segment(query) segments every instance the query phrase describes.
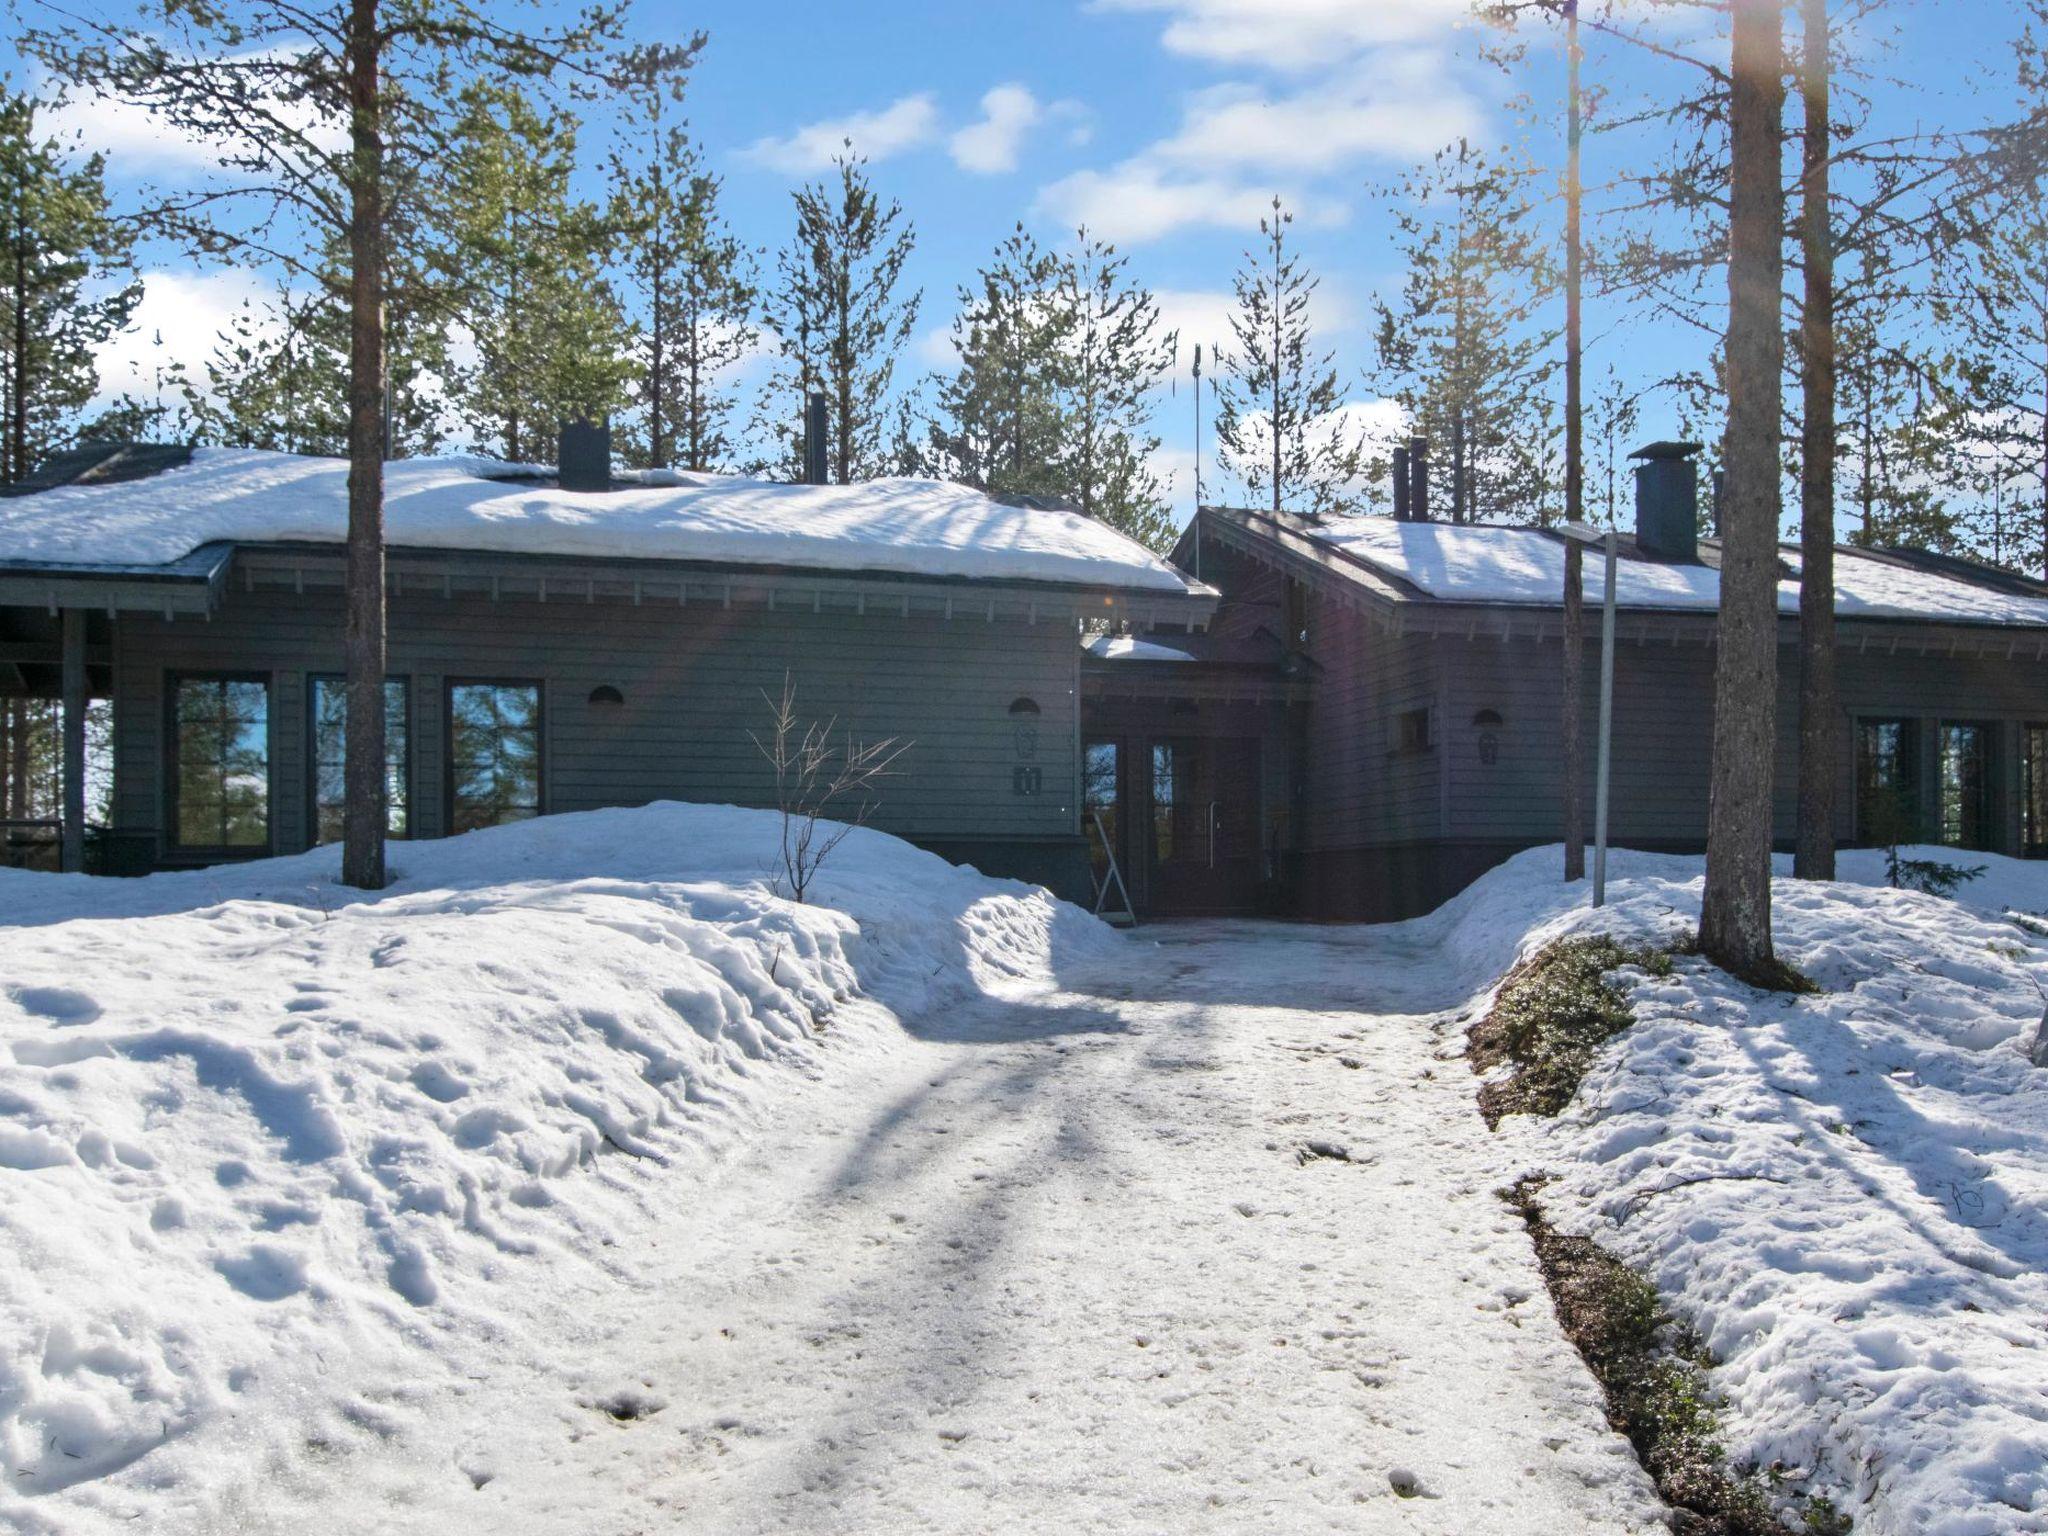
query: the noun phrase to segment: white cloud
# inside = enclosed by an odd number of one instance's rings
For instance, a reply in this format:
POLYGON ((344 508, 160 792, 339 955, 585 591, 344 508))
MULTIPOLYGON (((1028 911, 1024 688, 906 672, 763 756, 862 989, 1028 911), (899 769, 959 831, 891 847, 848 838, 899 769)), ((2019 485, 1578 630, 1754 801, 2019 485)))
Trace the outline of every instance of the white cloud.
MULTIPOLYGON (((1204 226, 1248 231, 1256 229, 1260 218, 1270 213, 1275 187, 1232 177, 1187 174, 1160 164, 1149 155, 1140 155, 1103 171, 1080 171, 1042 189, 1036 203, 1037 212, 1122 245, 1134 245, 1160 238, 1185 228, 1204 226)), ((1340 200, 1304 196, 1281 188, 1282 201, 1304 225, 1337 226, 1348 220, 1350 208, 1340 200)))
POLYGON ((1460 136, 1473 134, 1481 127, 1482 109, 1462 88, 1441 55, 1411 50, 1379 55, 1371 72, 1347 71, 1328 83, 1295 94, 1278 96, 1243 85, 1222 85, 1196 93, 1186 103, 1180 132, 1152 148, 1152 155, 1176 164, 1214 169, 1235 168, 1321 173, 1370 156, 1407 162, 1423 158, 1460 136))
MULTIPOLYGON (((67 88, 58 107, 46 115, 43 125, 65 140, 76 138, 85 150, 105 152, 112 175, 127 176, 168 171, 220 170, 222 156, 248 148, 264 130, 262 123, 252 124, 248 133, 204 138, 145 106, 79 88, 67 88)), ((305 135, 322 152, 335 152, 346 146, 345 124, 339 118, 324 118, 306 100, 277 98, 270 103, 277 120, 305 135)), ((240 56, 246 60, 289 57, 274 50, 240 56)), ((41 88, 51 90, 47 78, 41 88)))
POLYGON ((948 143, 953 160, 963 169, 978 174, 990 175, 1015 171, 1024 137, 1045 119, 1046 109, 1029 90, 1020 84, 1009 83, 994 87, 981 98, 982 118, 954 133, 948 143))
POLYGON ((100 388, 96 398, 104 403, 126 393, 148 401, 157 398, 159 371, 181 362, 197 384, 203 381, 203 364, 244 303, 270 298, 274 288, 253 273, 239 270, 220 271, 156 271, 145 274, 143 293, 129 328, 102 345, 96 355, 100 388))
POLYGON ((953 342, 950 326, 935 326, 922 331, 913 343, 912 352, 919 363, 932 370, 951 371, 960 365, 959 353, 953 342))
POLYGON ((933 141, 939 130, 939 114, 933 97, 927 92, 900 98, 882 109, 807 124, 786 137, 764 137, 739 152, 743 159, 790 174, 809 174, 828 167, 849 141, 855 153, 877 161, 933 141))
POLYGON ((1407 43, 1439 37, 1470 19, 1470 0, 1097 0, 1101 9, 1163 13, 1169 18, 1161 40, 1170 52, 1233 64, 1255 64, 1287 70, 1317 69, 1341 56, 1388 44, 1407 43))
MULTIPOLYGON (((1218 377, 1217 351, 1235 346, 1232 320, 1237 308, 1235 295, 1227 290, 1185 290, 1161 289, 1153 294, 1160 318, 1160 331, 1177 331, 1181 342, 1173 374, 1183 387, 1191 382, 1193 351, 1196 344, 1203 346, 1205 388, 1218 377)), ((1310 300, 1309 323, 1319 346, 1348 329, 1355 319, 1354 306, 1328 279, 1321 283, 1310 300)))

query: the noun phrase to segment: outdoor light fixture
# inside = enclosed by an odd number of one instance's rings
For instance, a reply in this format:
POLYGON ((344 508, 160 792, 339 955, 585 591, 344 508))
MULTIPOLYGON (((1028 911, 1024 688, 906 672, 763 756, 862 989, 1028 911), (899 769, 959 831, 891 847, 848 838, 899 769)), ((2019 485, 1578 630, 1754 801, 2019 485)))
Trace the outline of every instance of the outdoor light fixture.
POLYGON ((1599 719, 1596 777, 1595 844, 1592 905, 1604 905, 1607 844, 1615 643, 1618 534, 1612 529, 1602 531, 1582 522, 1571 522, 1558 529, 1565 537, 1581 544, 1603 549, 1605 566, 1603 603, 1599 719))
POLYGON ((1499 713, 1491 709, 1482 709, 1475 714, 1472 724, 1477 731, 1477 748, 1481 763, 1490 766, 1497 762, 1499 751, 1499 735, 1503 720, 1499 713))

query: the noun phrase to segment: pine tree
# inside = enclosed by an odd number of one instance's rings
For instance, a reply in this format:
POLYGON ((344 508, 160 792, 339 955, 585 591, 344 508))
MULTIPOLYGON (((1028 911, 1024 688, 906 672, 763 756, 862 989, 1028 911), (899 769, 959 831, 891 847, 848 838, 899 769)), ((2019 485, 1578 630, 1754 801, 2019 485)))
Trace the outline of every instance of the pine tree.
POLYGON ((475 362, 454 370, 450 394, 479 448, 495 451, 514 462, 553 463, 563 421, 603 416, 621 402, 629 371, 622 318, 598 264, 610 230, 598 208, 573 196, 571 183, 576 161, 576 124, 566 111, 535 102, 513 82, 475 81, 462 92, 458 152, 445 171, 449 227, 444 274, 455 290, 458 320, 474 341, 475 362))
POLYGON ((1741 977, 1760 980, 1775 968, 1771 918, 1772 768, 1775 738, 1778 534, 1782 508, 1780 446, 1785 343, 1783 326, 1784 190, 1780 169, 1784 96, 1781 0, 1734 0, 1727 328, 1728 410, 1707 854, 1699 938, 1702 954, 1741 977))
POLYGON ((1331 353, 1314 348, 1308 308, 1319 282, 1287 247, 1286 232, 1293 219, 1276 196, 1270 217, 1261 217, 1262 252, 1247 252, 1233 284, 1237 307, 1231 321, 1236 344, 1222 359, 1228 382, 1219 382, 1217 434, 1223 464, 1276 513, 1292 508, 1313 517, 1333 513, 1354 501, 1353 485, 1363 470, 1364 450, 1357 434, 1348 430, 1338 412, 1342 402, 1331 353))
POLYGON ((1061 299, 1062 264, 1019 224, 1001 243, 973 286, 962 286, 950 335, 960 366, 939 382, 928 437, 929 461, 957 482, 996 494, 1062 495, 1066 482, 1060 461, 1066 434, 1061 405, 1069 314, 1061 299))
POLYGON ((105 159, 97 154, 72 165, 65 144, 39 133, 36 121, 44 103, 0 86, 0 300, 6 305, 0 342, 0 412, 4 412, 4 436, 0 436, 0 485, 16 483, 68 438, 79 411, 99 388, 94 349, 125 327, 142 291, 132 272, 133 228, 112 216, 105 186, 105 159))
MULTIPOLYGON (((457 152, 459 124, 446 108, 449 83, 485 70, 511 71, 532 82, 563 73, 603 78, 624 20, 623 6, 594 7, 549 30, 522 31, 458 0, 332 0, 326 7, 258 0, 230 8, 151 0, 142 25, 68 13, 19 33, 16 45, 62 80, 155 113, 167 129, 202 139, 218 150, 224 177, 162 197, 148 212, 155 229, 201 253, 270 263, 307 277, 317 258, 295 256, 289 225, 310 226, 312 238, 295 248, 317 253, 340 247, 349 308, 349 509, 344 584, 347 697, 343 881, 372 890, 385 884, 384 697, 386 630, 383 530, 386 320, 397 243, 421 229, 419 195, 433 183, 427 173, 457 152), (233 225, 220 216, 227 205, 251 206, 259 215, 233 225), (328 133, 343 129, 346 148, 337 153, 328 133)), ((661 54, 680 68, 702 44, 699 38, 661 54)))
MULTIPOLYGON (((308 454, 341 455, 347 448, 348 315, 344 292, 331 266, 323 271, 324 283, 309 293, 281 284, 267 302, 246 301, 232 318, 203 365, 205 382, 184 382, 189 434, 198 442, 308 454)), ((444 403, 433 383, 447 367, 446 335, 435 309, 423 314, 409 302, 395 302, 387 307, 389 459, 434 453, 443 442, 444 403)), ((393 293, 413 302, 432 290, 417 276, 393 293)))
POLYGON ((896 359, 915 327, 922 292, 899 298, 897 290, 916 235, 897 201, 884 206, 868 182, 866 158, 853 154, 850 143, 834 162, 838 183, 811 184, 795 192, 796 230, 777 261, 777 288, 766 300, 765 322, 779 340, 780 359, 757 413, 757 424, 776 445, 775 457, 793 480, 801 472, 802 444, 797 426, 806 396, 815 389, 827 395, 830 477, 841 485, 870 478, 891 468, 889 401, 896 359))
POLYGON ((1177 333, 1161 332, 1157 301, 1130 276, 1127 259, 1083 229, 1073 250, 1060 259, 1055 293, 1061 318, 1064 448, 1060 458, 1063 485, 1083 512, 1156 549, 1171 547, 1175 533, 1158 476, 1149 467, 1160 440, 1150 427, 1152 393, 1171 368, 1178 342, 1177 333))
POLYGON ((1399 187, 1394 205, 1395 243, 1407 263, 1398 306, 1378 302, 1378 384, 1433 441, 1433 461, 1447 468, 1450 521, 1549 522, 1559 513, 1549 494, 1557 480, 1548 467, 1556 436, 1549 414, 1558 333, 1543 316, 1557 289, 1556 265, 1532 195, 1533 167, 1480 155, 1462 138, 1399 187))
POLYGON ((639 323, 632 346, 634 396, 639 418, 622 446, 630 463, 705 471, 729 461, 735 447, 728 432, 735 401, 725 377, 758 344, 752 252, 732 235, 717 207, 723 183, 708 173, 683 124, 669 119, 681 97, 679 78, 672 86, 657 75, 636 80, 628 100, 623 145, 611 158, 612 225, 622 233, 614 255, 639 323))

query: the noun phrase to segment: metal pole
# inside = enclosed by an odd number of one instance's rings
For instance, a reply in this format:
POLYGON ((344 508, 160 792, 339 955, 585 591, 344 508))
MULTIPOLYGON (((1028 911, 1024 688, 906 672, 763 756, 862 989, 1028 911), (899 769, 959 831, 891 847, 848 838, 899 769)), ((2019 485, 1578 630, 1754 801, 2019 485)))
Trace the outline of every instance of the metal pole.
POLYGON ((61 619, 62 771, 61 867, 65 872, 80 873, 84 868, 86 660, 86 612, 79 608, 65 608, 61 619))
POLYGON ((1593 883, 1593 906, 1604 905, 1608 840, 1609 783, 1611 754, 1615 648, 1618 535, 1610 529, 1604 537, 1605 571, 1603 606, 1599 726, 1596 775, 1595 852, 1593 883))

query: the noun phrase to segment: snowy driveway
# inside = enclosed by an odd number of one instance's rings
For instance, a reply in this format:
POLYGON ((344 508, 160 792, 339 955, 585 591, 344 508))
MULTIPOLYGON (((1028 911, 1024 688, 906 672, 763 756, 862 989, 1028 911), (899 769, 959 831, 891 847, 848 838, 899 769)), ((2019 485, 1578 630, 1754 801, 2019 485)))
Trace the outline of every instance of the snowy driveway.
POLYGON ((560 1349, 579 1360, 585 1407, 497 1416, 502 1383, 480 1390, 476 1410, 519 1425, 478 1467, 480 1490, 385 1489, 438 1529, 605 1532, 1384 1531, 1540 1536, 1663 1529, 1641 1471, 1601 1417, 1595 1388, 1555 1327, 1519 1223, 1492 1194, 1508 1172, 1477 1116, 1451 1022, 1420 1016, 1461 1002, 1441 960, 1371 931, 1223 924, 1143 929, 1110 975, 1075 977, 924 1021, 898 1049, 845 1057, 789 1098, 699 1208, 675 1212, 638 1295, 598 1301, 560 1349), (1341 1145, 1352 1159, 1299 1158, 1306 1142, 1341 1145), (624 1410, 619 1423, 588 1411, 593 1399, 624 1410))

